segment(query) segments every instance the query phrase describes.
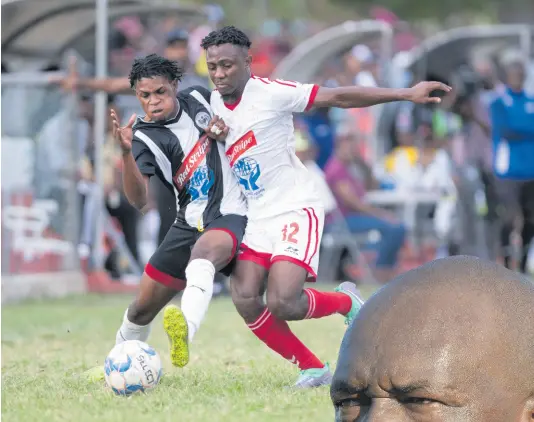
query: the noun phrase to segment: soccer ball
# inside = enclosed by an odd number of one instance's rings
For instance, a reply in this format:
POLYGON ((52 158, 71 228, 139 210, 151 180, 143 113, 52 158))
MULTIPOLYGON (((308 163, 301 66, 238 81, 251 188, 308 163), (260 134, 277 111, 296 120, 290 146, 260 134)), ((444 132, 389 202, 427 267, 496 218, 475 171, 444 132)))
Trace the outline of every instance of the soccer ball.
POLYGON ((162 367, 160 358, 157 352, 152 347, 145 343, 137 340, 130 340, 116 345, 110 352, 106 358, 104 366, 106 384, 118 395, 122 395, 126 396, 139 391, 144 392, 154 388, 158 383, 162 375, 162 367))

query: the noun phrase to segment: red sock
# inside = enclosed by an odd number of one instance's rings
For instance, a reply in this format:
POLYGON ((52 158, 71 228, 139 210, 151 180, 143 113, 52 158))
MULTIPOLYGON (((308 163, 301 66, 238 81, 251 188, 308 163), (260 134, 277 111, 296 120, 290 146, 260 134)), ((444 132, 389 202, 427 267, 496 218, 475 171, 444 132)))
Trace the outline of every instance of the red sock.
POLYGON ((286 321, 276 319, 266 308, 256 321, 248 326, 255 335, 271 349, 286 359, 295 364, 302 370, 314 368, 323 368, 324 364, 293 334, 286 321))
POLYGON ((321 292, 314 289, 304 289, 304 292, 308 295, 309 305, 309 310, 304 319, 317 319, 337 313, 344 315, 348 314, 350 312, 352 305, 352 299, 347 294, 335 292, 321 292))

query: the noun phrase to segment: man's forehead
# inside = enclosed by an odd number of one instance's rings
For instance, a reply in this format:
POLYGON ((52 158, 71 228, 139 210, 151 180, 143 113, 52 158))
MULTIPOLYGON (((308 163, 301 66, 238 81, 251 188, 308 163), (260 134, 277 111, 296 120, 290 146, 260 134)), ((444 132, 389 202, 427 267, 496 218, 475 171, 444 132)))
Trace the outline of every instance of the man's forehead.
POLYGON ((338 364, 340 370, 339 375, 347 381, 350 385, 364 387, 374 382, 386 385, 389 381, 399 386, 427 383, 429 387, 444 388, 448 386, 460 386, 468 380, 474 381, 473 367, 477 365, 479 360, 472 352, 469 339, 462 340, 462 336, 442 332, 433 324, 410 328, 406 327, 395 330, 381 330, 379 325, 371 324, 367 327, 365 323, 354 327, 350 340, 345 343, 338 364))
POLYGON ((164 86, 164 85, 169 82, 164 78, 159 76, 158 77, 150 78, 144 78, 140 79, 136 85, 136 88, 141 91, 152 91, 157 90, 164 86))
POLYGON ((228 44, 223 44, 209 47, 206 52, 206 56, 208 61, 212 60, 210 61, 234 60, 238 57, 244 53, 242 47, 237 46, 227 43, 228 44))
POLYGON ((336 377, 339 382, 337 385, 343 388, 379 390, 405 392, 412 390, 443 392, 461 391, 468 387, 468 381, 473 379, 470 373, 460 360, 452 356, 449 348, 445 347, 439 350, 426 352, 415 349, 410 353, 398 353, 376 349, 364 348, 356 346, 353 350, 346 350, 338 364, 339 370, 336 377))

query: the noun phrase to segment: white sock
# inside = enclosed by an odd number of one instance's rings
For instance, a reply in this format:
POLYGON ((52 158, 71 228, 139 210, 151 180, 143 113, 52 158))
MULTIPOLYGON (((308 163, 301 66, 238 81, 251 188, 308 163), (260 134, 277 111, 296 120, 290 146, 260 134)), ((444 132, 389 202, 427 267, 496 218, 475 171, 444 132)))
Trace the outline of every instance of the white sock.
POLYGON ((188 325, 189 341, 191 342, 203 319, 206 313, 213 294, 213 285, 215 273, 215 268, 209 260, 203 259, 195 259, 189 263, 185 271, 187 284, 182 296, 181 303, 181 309, 187 321, 188 325))
POLYGON ((137 340, 145 342, 147 341, 150 333, 151 324, 145 325, 144 326, 138 325, 129 321, 127 316, 128 312, 128 308, 124 315, 123 322, 116 335, 116 344, 118 344, 128 340, 137 340))

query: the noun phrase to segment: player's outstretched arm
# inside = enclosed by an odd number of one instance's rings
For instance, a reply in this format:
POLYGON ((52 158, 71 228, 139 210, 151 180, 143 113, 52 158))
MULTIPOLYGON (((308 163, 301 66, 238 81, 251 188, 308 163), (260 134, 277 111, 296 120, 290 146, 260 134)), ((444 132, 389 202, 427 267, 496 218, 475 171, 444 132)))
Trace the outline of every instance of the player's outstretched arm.
POLYGON ((400 89, 356 86, 332 88, 320 87, 315 98, 313 105, 317 107, 359 108, 385 103, 397 101, 408 101, 421 104, 442 102, 440 98, 429 96, 434 91, 441 91, 446 93, 450 92, 452 88, 445 84, 438 82, 421 82, 413 87, 400 89))
POLYGON ((139 169, 132 153, 133 133, 132 128, 137 117, 133 114, 125 127, 120 127, 119 123, 119 119, 115 111, 111 109, 111 115, 113 122, 113 136, 120 146, 122 151, 123 163, 123 171, 122 176, 125 195, 130 203, 135 207, 142 212, 148 204, 148 187, 149 177, 141 173, 139 169))
POLYGON ((126 77, 102 78, 81 78, 78 71, 76 57, 73 56, 69 58, 68 72, 67 72, 66 76, 57 77, 55 76, 50 79, 51 83, 59 84, 65 91, 70 91, 77 89, 86 89, 94 91, 103 91, 112 94, 129 94, 134 95, 133 91, 130 87, 129 79, 126 77))

